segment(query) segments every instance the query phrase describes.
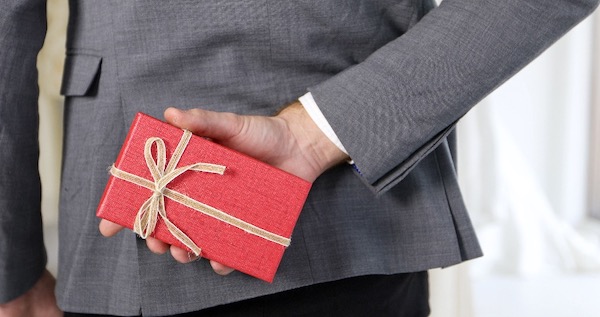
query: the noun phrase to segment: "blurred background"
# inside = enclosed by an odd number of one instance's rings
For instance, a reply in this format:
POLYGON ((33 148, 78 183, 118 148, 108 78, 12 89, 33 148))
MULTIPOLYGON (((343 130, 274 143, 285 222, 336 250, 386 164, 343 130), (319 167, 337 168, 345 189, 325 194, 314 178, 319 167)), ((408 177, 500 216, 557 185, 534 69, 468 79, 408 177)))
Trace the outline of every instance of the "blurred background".
MULTIPOLYGON (((459 124, 459 175, 462 188, 485 253, 484 257, 456 267, 431 271, 431 293, 432 316, 488 317, 525 316, 531 317, 600 316, 600 159, 600 12, 596 12, 508 82, 473 109, 459 124)), ((40 169, 43 185, 42 205, 50 271, 57 272, 57 235, 58 201, 61 153, 63 99, 58 95, 64 58, 66 25, 68 14, 67 0, 48 0, 48 35, 38 60, 40 92, 40 169)))

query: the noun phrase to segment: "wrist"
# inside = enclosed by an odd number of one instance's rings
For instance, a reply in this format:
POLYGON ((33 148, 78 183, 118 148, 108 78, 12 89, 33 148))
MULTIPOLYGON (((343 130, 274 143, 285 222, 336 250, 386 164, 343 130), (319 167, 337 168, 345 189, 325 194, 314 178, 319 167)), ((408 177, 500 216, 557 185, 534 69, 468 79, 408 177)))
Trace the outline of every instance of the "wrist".
POLYGON ((312 166, 314 171, 314 180, 326 170, 349 159, 348 155, 344 152, 328 138, 312 119, 300 102, 294 102, 279 112, 278 117, 284 121, 295 140, 301 153, 312 166))

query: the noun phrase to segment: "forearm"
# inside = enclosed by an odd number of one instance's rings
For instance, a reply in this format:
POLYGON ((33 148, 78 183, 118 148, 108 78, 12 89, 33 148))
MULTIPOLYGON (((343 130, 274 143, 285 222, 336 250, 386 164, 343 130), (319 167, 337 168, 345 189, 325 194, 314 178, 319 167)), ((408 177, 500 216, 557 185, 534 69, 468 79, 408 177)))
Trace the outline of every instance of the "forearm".
POLYGON ((0 5, 0 52, 0 149, 0 227, 0 302, 6 302, 19 296, 32 287, 42 274, 46 259, 43 242, 40 209, 40 185, 37 167, 38 154, 37 103, 38 96, 36 62, 37 54, 43 42, 46 26, 45 1, 18 1, 8 0, 0 5))
POLYGON ((485 1, 445 0, 440 7, 432 11, 405 34, 375 52, 365 61, 312 88, 311 91, 317 103, 366 179, 379 191, 384 191, 397 182, 430 151, 443 141, 444 134, 450 131, 452 125, 474 105, 533 59, 591 12, 597 4, 598 0, 578 1, 544 1, 485 1), (348 124, 348 114, 356 118, 357 124, 348 124))

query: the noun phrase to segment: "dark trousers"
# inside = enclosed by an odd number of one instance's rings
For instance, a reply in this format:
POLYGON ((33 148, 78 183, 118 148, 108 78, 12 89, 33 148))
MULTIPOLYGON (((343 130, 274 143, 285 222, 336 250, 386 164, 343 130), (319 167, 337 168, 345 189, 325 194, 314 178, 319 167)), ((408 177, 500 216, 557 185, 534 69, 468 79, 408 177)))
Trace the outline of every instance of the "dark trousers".
MULTIPOLYGON (((279 293, 246 300, 231 304, 219 306, 200 311, 177 315, 175 317, 190 317, 194 316, 209 317, 255 317, 317 316, 374 316, 417 317, 428 316, 430 312, 429 301, 428 277, 427 272, 412 273, 389 275, 373 275, 350 278, 332 282, 317 284, 279 293)), ((100 317, 105 315, 91 315, 72 313, 65 313, 65 317, 100 317)))

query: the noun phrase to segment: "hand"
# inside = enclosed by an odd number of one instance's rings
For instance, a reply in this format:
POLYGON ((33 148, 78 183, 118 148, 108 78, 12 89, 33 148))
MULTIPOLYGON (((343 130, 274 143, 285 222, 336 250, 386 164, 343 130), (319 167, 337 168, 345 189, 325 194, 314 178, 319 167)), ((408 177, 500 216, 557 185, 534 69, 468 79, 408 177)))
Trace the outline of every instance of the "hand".
POLYGON ((17 298, 5 304, 0 304, 0 317, 56 317, 63 316, 63 314, 57 306, 54 292, 55 280, 51 273, 46 270, 38 281, 29 291, 17 298))
MULTIPOLYGON (((325 136, 308 115, 301 104, 297 102, 280 111, 278 115, 273 117, 259 116, 243 116, 230 113, 225 113, 194 109, 186 111, 170 108, 165 111, 165 117, 167 122, 175 126, 189 130, 196 135, 207 137, 220 144, 258 159, 311 182, 327 169, 347 159, 346 155, 325 136)), ((169 250, 174 258, 181 263, 187 263, 197 259, 183 249, 169 245, 156 239, 149 237, 146 241, 149 249, 155 253, 162 254, 169 250)), ((123 227, 103 219, 100 224, 100 232, 106 236, 111 236, 120 231, 123 227)), ((212 266, 216 273, 224 275, 228 274, 234 270, 211 260, 212 266)))

